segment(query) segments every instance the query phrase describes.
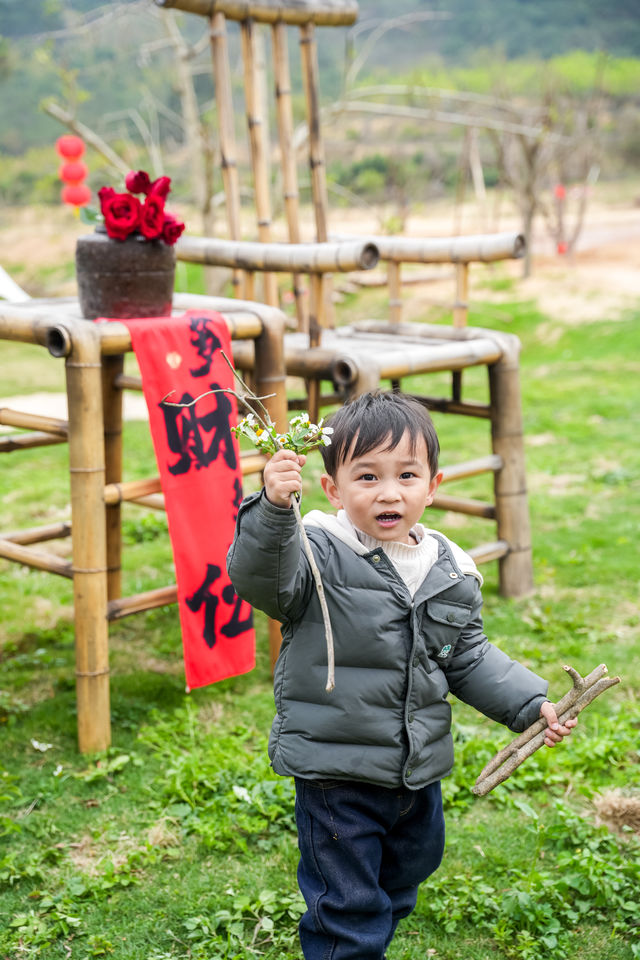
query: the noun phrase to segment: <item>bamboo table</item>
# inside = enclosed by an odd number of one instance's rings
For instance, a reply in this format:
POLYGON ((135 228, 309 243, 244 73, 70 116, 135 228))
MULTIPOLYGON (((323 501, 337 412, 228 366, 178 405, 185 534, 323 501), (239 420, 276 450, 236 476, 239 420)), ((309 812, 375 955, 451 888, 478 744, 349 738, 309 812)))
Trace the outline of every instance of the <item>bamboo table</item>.
MULTIPOLYGON (((160 491, 159 478, 122 483, 122 391, 140 385, 123 374, 124 354, 132 349, 128 327, 118 322, 98 324, 82 319, 76 298, 62 298, 13 304, 0 302, 0 339, 43 345, 53 357, 65 357, 68 422, 0 408, 0 422, 32 431, 0 442, 0 452, 68 441, 71 500, 71 524, 59 523, 0 536, 0 557, 73 579, 76 650, 76 677, 79 749, 83 752, 103 750, 111 743, 110 718, 108 621, 175 601, 178 594, 174 585, 123 599, 120 595, 120 504, 125 500, 144 503, 160 491), (73 556, 70 562, 30 545, 71 535, 73 556)), ((179 294, 174 297, 174 313, 200 308, 219 311, 228 325, 233 341, 253 340, 255 352, 254 380, 257 394, 271 397, 264 402, 277 425, 287 423, 283 346, 284 316, 278 309, 253 302, 179 294)), ((261 470, 265 459, 254 455, 243 460, 243 474, 261 470)))

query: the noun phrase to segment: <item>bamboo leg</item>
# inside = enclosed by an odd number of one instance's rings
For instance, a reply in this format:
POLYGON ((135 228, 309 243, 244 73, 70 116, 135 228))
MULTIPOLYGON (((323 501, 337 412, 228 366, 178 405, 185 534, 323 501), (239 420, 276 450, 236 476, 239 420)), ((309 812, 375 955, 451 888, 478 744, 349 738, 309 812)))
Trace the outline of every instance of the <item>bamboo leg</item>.
POLYGON ((502 359, 488 367, 491 413, 492 453, 501 457, 503 466, 494 473, 495 502, 498 539, 509 543, 509 553, 498 562, 501 595, 515 597, 525 595, 533 589, 531 538, 527 494, 518 361, 519 344, 516 340, 511 350, 506 352, 502 359))
MULTIPOLYGON (((122 476, 122 390, 115 386, 116 378, 123 373, 124 355, 103 358, 102 367, 105 461, 105 483, 120 483, 122 476)), ((119 501, 106 507, 107 581, 109 601, 119 598, 121 594, 121 506, 119 501)))
POLYGON ((387 264, 387 272, 389 299, 390 320, 391 324, 401 323, 402 319, 401 275, 401 264, 390 259, 387 264))
MULTIPOLYGON (((284 195, 284 203, 290 243, 300 243, 299 195, 295 148, 293 142, 293 118, 291 98, 291 84, 285 23, 279 22, 272 26, 272 42, 273 48, 276 102, 284 195)), ((301 274, 293 274, 293 284, 298 330, 308 333, 308 310, 305 302, 303 282, 301 274)))
POLYGON ((469 264, 465 262, 457 262, 455 268, 456 286, 455 301, 453 311, 453 326, 458 328, 467 326, 468 311, 468 286, 469 264))
MULTIPOLYGON (((222 174, 226 203, 227 222, 230 240, 239 240, 241 236, 240 217, 240 185, 236 158, 237 152, 235 139, 233 102, 225 16, 219 11, 210 18, 210 38, 215 84, 215 93, 219 135, 222 174)), ((232 280, 236 296, 241 287, 242 272, 234 269, 232 280)))
MULTIPOLYGON (((256 64, 255 41, 255 30, 253 21, 246 20, 241 23, 242 48, 244 69, 245 97, 256 205, 256 211, 258 219, 258 235, 260 242, 267 243, 271 241, 271 206, 269 192, 268 163, 268 148, 260 92, 260 82, 256 64)), ((263 275, 264 300, 268 305, 278 306, 278 294, 275 274, 266 271, 263 275)))
POLYGON ((107 607, 106 523, 104 497, 105 476, 101 376, 100 333, 93 324, 87 323, 74 329, 71 335, 72 349, 66 363, 66 373, 69 414, 69 444, 76 649, 76 674, 79 748, 82 753, 107 749, 110 743, 110 716, 107 607))
MULTIPOLYGON (((328 238, 328 200, 324 148, 321 133, 319 93, 319 74, 314 23, 305 23, 300 28, 300 41, 303 79, 305 90, 309 131, 309 159, 312 195, 316 230, 316 238, 318 242, 326 242, 328 238)), ((332 276, 325 274, 325 305, 327 312, 327 326, 334 327, 334 314, 331 296, 332 284, 332 276)))

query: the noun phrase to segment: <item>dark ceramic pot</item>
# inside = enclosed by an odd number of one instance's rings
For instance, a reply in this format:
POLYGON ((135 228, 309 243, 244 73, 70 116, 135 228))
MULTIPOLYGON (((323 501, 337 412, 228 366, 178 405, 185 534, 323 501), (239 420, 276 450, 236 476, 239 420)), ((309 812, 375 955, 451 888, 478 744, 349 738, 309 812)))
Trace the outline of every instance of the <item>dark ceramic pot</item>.
POLYGON ((100 317, 127 319, 139 317, 164 316, 171 314, 175 271, 175 252, 173 247, 160 240, 144 241, 140 235, 132 235, 123 241, 114 240, 98 229, 95 233, 78 238, 76 246, 76 271, 79 300, 83 317, 90 320, 100 317))

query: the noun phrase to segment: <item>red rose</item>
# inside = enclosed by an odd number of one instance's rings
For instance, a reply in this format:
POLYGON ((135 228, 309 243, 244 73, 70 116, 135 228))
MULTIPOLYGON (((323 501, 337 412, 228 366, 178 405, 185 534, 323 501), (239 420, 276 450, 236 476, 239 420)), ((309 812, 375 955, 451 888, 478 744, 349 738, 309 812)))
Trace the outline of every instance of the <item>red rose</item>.
POLYGON ((123 241, 140 226, 141 204, 137 198, 128 193, 118 194, 111 188, 102 188, 99 192, 101 207, 108 236, 114 239, 123 241))
POLYGON ((181 235, 185 228, 185 224, 177 220, 174 216, 167 214, 164 221, 162 232, 162 240, 168 245, 174 245, 181 235))
POLYGON ((140 230, 147 240, 155 239, 161 236, 165 217, 164 208, 164 198, 155 194, 151 194, 147 196, 141 210, 140 230))
POLYGON ((170 191, 171 178, 163 176, 151 183, 148 192, 149 195, 156 195, 165 199, 170 191))
POLYGON ((103 204, 109 199, 115 195, 115 190, 110 187, 102 187, 98 192, 98 196, 100 200, 101 206, 101 210, 103 204))
POLYGON ((125 178, 125 187, 133 194, 143 194, 147 195, 150 191, 151 183, 149 176, 145 171, 130 171, 125 178))

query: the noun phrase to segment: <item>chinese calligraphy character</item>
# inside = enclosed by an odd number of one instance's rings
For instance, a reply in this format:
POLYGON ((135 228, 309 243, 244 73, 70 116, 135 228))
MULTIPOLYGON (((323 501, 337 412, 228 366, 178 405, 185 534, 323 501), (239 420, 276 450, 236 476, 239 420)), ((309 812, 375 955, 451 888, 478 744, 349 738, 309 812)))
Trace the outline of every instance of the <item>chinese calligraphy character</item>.
MULTIPOLYGON (((186 604, 192 612, 197 613, 204 605, 204 622, 203 637, 207 645, 211 650, 217 642, 216 618, 221 599, 212 592, 211 587, 221 576, 221 568, 215 564, 207 564, 207 569, 205 577, 201 585, 190 597, 186 598, 186 604)), ((229 620, 218 629, 220 634, 229 638, 235 637, 252 627, 253 621, 251 608, 245 618, 241 620, 242 599, 236 595, 232 586, 228 584, 222 589, 221 596, 222 600, 226 606, 234 606, 229 620)))
POLYGON ((190 374, 195 377, 207 376, 210 372, 214 353, 223 346, 215 333, 208 325, 211 321, 209 317, 192 317, 190 321, 190 328, 193 335, 190 340, 191 345, 195 347, 198 355, 204 362, 199 368, 190 369, 190 374))
MULTIPOLYGON (((216 408, 204 414, 198 414, 195 405, 189 406, 194 398, 186 391, 180 399, 181 406, 172 406, 161 405, 167 433, 167 443, 171 452, 180 455, 176 462, 168 465, 169 472, 174 475, 186 474, 194 464, 196 470, 208 467, 217 458, 222 444, 224 448, 224 461, 230 469, 236 469, 237 461, 230 426, 231 403, 224 393, 215 393, 216 408)), ((210 390, 220 390, 218 383, 210 383, 210 390)))

